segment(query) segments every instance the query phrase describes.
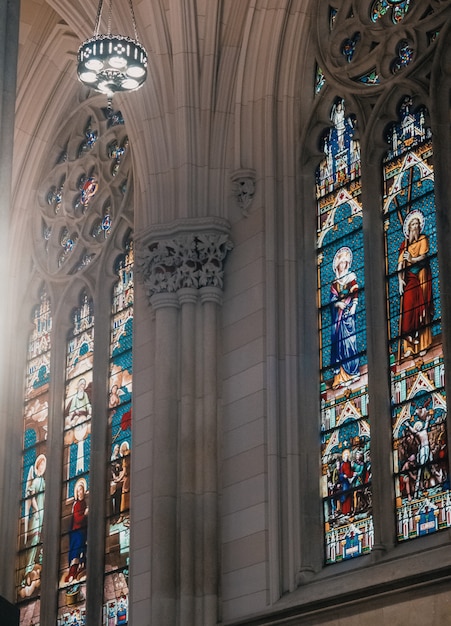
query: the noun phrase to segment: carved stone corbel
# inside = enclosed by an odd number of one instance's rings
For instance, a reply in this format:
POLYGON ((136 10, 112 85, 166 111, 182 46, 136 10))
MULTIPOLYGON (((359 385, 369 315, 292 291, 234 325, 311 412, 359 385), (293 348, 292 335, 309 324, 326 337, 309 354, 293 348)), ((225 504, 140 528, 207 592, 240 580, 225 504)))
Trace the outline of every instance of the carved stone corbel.
POLYGON ((255 195, 256 185, 256 174, 254 170, 250 169, 240 169, 234 171, 231 176, 232 186, 233 184, 232 190, 236 201, 242 213, 246 218, 249 214, 249 208, 255 195))

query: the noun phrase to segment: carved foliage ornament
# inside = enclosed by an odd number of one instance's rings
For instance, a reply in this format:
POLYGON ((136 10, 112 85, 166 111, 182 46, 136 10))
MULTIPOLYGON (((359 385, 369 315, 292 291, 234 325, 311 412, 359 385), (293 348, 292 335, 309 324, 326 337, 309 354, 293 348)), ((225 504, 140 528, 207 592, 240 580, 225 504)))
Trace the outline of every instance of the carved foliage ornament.
POLYGON ((149 245, 146 251, 140 254, 137 263, 138 269, 147 290, 149 298, 158 293, 176 293, 180 288, 223 287, 224 261, 229 251, 234 247, 227 234, 189 234, 174 238, 159 241, 149 245))

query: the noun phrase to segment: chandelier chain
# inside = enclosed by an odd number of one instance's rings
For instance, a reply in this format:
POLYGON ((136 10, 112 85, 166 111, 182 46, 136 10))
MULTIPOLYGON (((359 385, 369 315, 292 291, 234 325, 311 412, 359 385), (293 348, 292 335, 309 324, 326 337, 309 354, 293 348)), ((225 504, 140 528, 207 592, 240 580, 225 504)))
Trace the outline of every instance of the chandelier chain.
POLYGON ((102 11, 103 7, 103 0, 99 0, 99 3, 96 18, 94 30, 94 36, 98 36, 100 28, 100 24, 102 11))
POLYGON ((108 20, 107 21, 107 34, 110 35, 111 35, 112 17, 112 1, 114 0, 109 0, 108 20))
POLYGON ((133 0, 129 0, 129 4, 132 21, 133 28, 134 32, 134 37, 136 41, 139 41, 137 30, 135 15, 133 6, 132 1, 133 0))

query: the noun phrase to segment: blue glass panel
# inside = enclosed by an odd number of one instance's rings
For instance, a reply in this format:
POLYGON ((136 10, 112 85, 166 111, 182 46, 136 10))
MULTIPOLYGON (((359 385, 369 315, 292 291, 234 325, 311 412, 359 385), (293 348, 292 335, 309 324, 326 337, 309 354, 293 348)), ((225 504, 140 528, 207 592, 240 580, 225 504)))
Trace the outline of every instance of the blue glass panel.
POLYGON ((72 315, 73 326, 67 341, 66 378, 64 408, 64 457, 62 490, 60 574, 58 600, 58 624, 66 624, 68 618, 85 619, 87 540, 87 532, 89 521, 89 503, 91 443, 92 397, 94 343, 94 327, 93 304, 85 292, 81 298, 80 306, 75 309, 72 315))
MULTIPOLYGON (((44 520, 45 492, 45 477, 47 465, 48 397, 50 377, 50 358, 52 321, 49 298, 43 289, 40 296, 40 303, 34 308, 32 316, 33 327, 28 344, 27 372, 25 388, 23 455, 22 460, 21 497, 17 567, 17 598, 20 603, 40 596, 43 553, 41 538, 44 520)), ((25 620, 35 615, 39 608, 39 600, 21 608, 21 619, 25 620)))
POLYGON ((437 254, 433 160, 431 133, 425 122, 427 112, 423 107, 414 111, 410 97, 406 97, 400 105, 400 120, 390 128, 388 138, 390 145, 384 163, 384 230, 385 234, 388 331, 391 369, 393 453, 398 541, 403 541, 432 533, 451 525, 451 510, 446 418, 446 397, 444 387, 444 369, 441 333, 440 282, 437 254))
POLYGON ((317 94, 321 91, 324 86, 326 82, 326 80, 322 69, 318 66, 317 67, 315 82, 315 94, 317 94))
POLYGON ((372 6, 370 15, 373 22, 376 22, 386 14, 391 11, 391 18, 393 23, 396 24, 402 21, 406 15, 413 1, 414 0, 375 0, 372 6))
POLYGON ((370 436, 368 409, 366 335, 363 241, 360 172, 360 144, 355 135, 355 120, 345 114, 345 102, 337 97, 331 111, 332 128, 323 137, 323 150, 325 155, 318 168, 316 177, 318 232, 318 298, 320 335, 321 395, 321 440, 322 472, 321 487, 324 511, 326 563, 332 563, 362 555, 371 550, 373 542, 371 479, 370 436))
POLYGON ((132 448, 132 355, 134 274, 134 254, 133 241, 127 242, 125 254, 119 258, 115 268, 117 279, 113 290, 110 347, 110 370, 108 399, 110 428, 110 458, 108 466, 108 517, 106 525, 106 543, 103 624, 108 625, 114 620, 126 620, 128 613, 128 577, 130 542, 130 467, 132 448))
POLYGON ((413 49, 407 40, 402 40, 398 46, 398 55, 392 64, 392 72, 395 73, 408 66, 411 62, 413 58, 413 49))
POLYGON ((346 39, 342 46, 342 53, 346 58, 348 62, 351 62, 354 56, 356 49, 358 43, 360 39, 360 33, 356 33, 352 38, 346 39))

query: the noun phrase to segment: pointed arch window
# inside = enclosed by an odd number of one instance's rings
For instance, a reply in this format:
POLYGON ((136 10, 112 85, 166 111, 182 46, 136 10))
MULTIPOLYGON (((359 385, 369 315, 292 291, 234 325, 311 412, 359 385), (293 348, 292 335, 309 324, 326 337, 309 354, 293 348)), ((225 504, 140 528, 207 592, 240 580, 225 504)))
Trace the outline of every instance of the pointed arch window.
POLYGON ((24 619, 31 623, 39 618, 43 553, 42 530, 43 530, 46 492, 45 485, 47 465, 47 444, 50 368, 52 319, 50 301, 44 288, 41 288, 39 303, 34 307, 32 315, 32 329, 29 337, 25 391, 23 450, 21 493, 20 525, 18 546, 19 550, 16 566, 16 579, 18 600, 24 601, 31 597, 37 598, 33 603, 28 604, 23 614, 24 619))
POLYGON ((108 479, 107 491, 109 503, 106 527, 106 555, 104 589, 104 604, 103 611, 105 624, 123 621, 125 624, 128 611, 128 586, 130 535, 130 469, 132 446, 132 346, 133 324, 134 282, 134 252, 133 241, 129 240, 126 245, 125 254, 118 259, 116 265, 116 282, 114 286, 111 316, 108 408, 109 412, 109 454, 107 473, 108 479))
POLYGON ((37 196, 35 248, 36 268, 30 280, 33 284, 40 276, 49 288, 41 290, 38 305, 33 308, 32 330, 29 338, 24 413, 24 436, 16 577, 21 626, 97 622, 105 624, 128 622, 128 580, 129 558, 132 368, 133 284, 132 192, 129 142, 121 113, 100 109, 88 103, 77 112, 56 138, 54 165, 43 174, 37 196), (97 598, 97 606, 88 609, 90 595, 97 598), (51 381, 50 370, 57 373, 51 381))
MULTIPOLYGON (((58 609, 60 614, 69 611, 74 600, 86 597, 87 536, 89 515, 91 432, 94 341, 94 326, 93 305, 87 293, 83 293, 80 304, 73 312, 72 318, 73 324, 67 341, 66 356, 66 375, 64 405, 64 432, 61 523, 62 531, 60 557, 60 572, 58 609)), ((86 609, 83 602, 79 605, 80 617, 84 615, 86 609)))
POLYGON ((418 538, 434 534, 450 527, 451 519, 445 367, 435 185, 434 140, 425 96, 414 98, 416 80, 419 76, 430 89, 430 69, 437 52, 437 44, 450 8, 436 1, 423 13, 415 1, 377 0, 360 4, 349 2, 318 9, 319 32, 330 36, 318 39, 317 75, 312 86, 316 120, 321 116, 325 125, 318 145, 322 155, 316 170, 317 290, 320 366, 320 434, 321 466, 320 491, 323 507, 323 564, 333 564, 370 553, 379 543, 396 548, 418 538), (369 276, 378 283, 378 314, 366 307, 376 296, 367 297, 365 282, 369 276), (395 80, 402 74, 406 82, 403 91, 396 89, 395 80), (321 71, 321 90, 318 86, 318 67, 321 71), (386 96, 392 91, 396 94, 389 103, 386 96), (372 333, 385 327, 375 340, 372 333), (372 258, 370 270, 365 257, 372 258), (377 118, 385 117, 384 127, 377 118))
POLYGON ((392 125, 389 134, 390 146, 383 163, 384 185, 383 209, 386 258, 388 317, 388 330, 390 345, 390 372, 392 392, 392 422, 397 524, 398 541, 419 537, 451 526, 451 496, 449 482, 447 408, 445 388, 440 297, 440 273, 437 256, 437 235, 432 138, 430 128, 426 125, 427 111, 423 106, 414 110, 412 99, 406 96, 400 107, 400 121, 392 125))
POLYGON ((346 104, 342 98, 336 98, 331 110, 332 128, 323 136, 322 147, 325 155, 316 172, 318 232, 317 241, 319 326, 320 330, 322 491, 324 510, 324 527, 326 550, 326 562, 331 563, 365 554, 371 550, 373 542, 373 525, 371 511, 370 423, 368 409, 365 296, 360 165, 360 144, 356 136, 355 119, 346 115, 346 104))

